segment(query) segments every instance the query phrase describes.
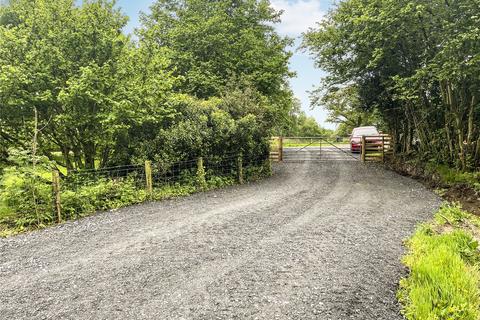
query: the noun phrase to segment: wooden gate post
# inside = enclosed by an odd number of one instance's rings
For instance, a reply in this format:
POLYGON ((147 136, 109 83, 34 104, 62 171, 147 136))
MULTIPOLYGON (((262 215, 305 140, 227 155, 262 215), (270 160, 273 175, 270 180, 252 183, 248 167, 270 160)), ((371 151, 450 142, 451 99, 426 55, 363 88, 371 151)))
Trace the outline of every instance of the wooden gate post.
POLYGON ((53 200, 54 213, 56 216, 58 224, 62 222, 61 209, 60 186, 60 178, 59 171, 55 169, 52 172, 52 186, 53 194, 54 202, 53 200))
POLYGON ((364 163, 366 159, 366 137, 364 136, 362 136, 362 148, 361 159, 364 163))
POLYGON ((207 186, 207 185, 205 177, 205 171, 203 157, 199 157, 197 160, 197 183, 199 187, 203 190, 205 190, 207 186))
POLYGON ((385 163, 385 139, 383 138, 385 138, 382 134, 382 162, 385 163))
POLYGON ((237 166, 238 180, 239 184, 243 184, 244 183, 243 168, 243 156, 244 155, 240 154, 237 159, 237 166))
POLYGON ((279 138, 279 153, 278 157, 280 163, 281 162, 283 161, 283 138, 281 135, 279 138))
POLYGON ((145 161, 145 174, 146 190, 148 194, 149 195, 151 196, 153 192, 153 181, 152 176, 151 161, 147 161, 149 160, 145 161))

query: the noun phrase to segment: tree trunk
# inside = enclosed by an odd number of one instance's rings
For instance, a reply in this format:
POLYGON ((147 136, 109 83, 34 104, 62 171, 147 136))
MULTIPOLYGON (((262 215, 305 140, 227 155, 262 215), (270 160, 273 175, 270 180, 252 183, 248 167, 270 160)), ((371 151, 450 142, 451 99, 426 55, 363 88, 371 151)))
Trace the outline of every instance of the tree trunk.
POLYGON ((95 169, 95 145, 93 142, 89 142, 85 144, 83 150, 84 148, 85 168, 88 169, 95 169))

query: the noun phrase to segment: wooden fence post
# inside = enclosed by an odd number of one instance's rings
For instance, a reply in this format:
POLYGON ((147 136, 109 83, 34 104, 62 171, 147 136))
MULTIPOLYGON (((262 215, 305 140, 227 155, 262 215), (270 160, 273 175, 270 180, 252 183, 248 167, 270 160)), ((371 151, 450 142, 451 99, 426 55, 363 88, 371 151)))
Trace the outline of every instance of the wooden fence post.
POLYGON ((145 161, 145 166, 146 190, 149 195, 152 195, 153 191, 153 181, 152 176, 151 161, 147 161, 149 160, 145 161))
POLYGON ((57 222, 60 223, 62 222, 61 209, 60 187, 60 178, 59 171, 55 169, 52 172, 52 183, 53 197, 54 199, 53 204, 54 214, 55 214, 57 218, 57 222))
POLYGON ((366 137, 364 136, 362 136, 362 144, 361 159, 364 163, 366 159, 366 137))
POLYGON ((243 156, 241 153, 237 159, 237 164, 238 176, 238 180, 239 184, 243 184, 244 183, 243 168, 243 156))
POLYGON ((197 160, 197 183, 199 187, 203 190, 206 189, 207 185, 205 177, 205 171, 203 157, 199 157, 197 160))
POLYGON ((280 163, 281 162, 283 161, 283 138, 281 135, 279 138, 279 153, 278 157, 280 163))
POLYGON ((385 138, 382 134, 382 162, 385 163, 385 138))

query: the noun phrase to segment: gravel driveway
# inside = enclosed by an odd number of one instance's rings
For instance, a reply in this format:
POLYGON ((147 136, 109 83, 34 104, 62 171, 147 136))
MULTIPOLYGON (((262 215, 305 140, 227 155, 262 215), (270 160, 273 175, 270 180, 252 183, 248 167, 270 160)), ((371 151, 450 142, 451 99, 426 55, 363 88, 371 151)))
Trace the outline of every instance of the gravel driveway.
POLYGON ((135 206, 69 223, 45 230, 0 241, 0 319, 401 319, 395 296, 398 281, 405 271, 399 260, 403 252, 402 240, 412 233, 417 223, 430 217, 439 204, 438 198, 417 182, 372 165, 342 160, 338 161, 284 163, 276 166, 274 176, 257 183, 194 195, 186 198, 135 206))

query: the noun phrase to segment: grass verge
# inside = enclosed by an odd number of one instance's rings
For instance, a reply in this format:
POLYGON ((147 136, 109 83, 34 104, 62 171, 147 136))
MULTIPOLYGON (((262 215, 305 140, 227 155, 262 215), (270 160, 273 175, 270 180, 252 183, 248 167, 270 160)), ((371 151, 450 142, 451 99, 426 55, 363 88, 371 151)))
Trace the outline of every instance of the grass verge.
POLYGON ((480 219, 464 211, 457 205, 445 204, 436 214, 432 222, 420 225, 413 237, 407 241, 408 252, 403 261, 410 271, 409 276, 401 280, 398 295, 399 300, 403 306, 403 315, 410 320, 476 320, 480 319, 480 276, 479 272, 480 258, 478 246, 480 219))

